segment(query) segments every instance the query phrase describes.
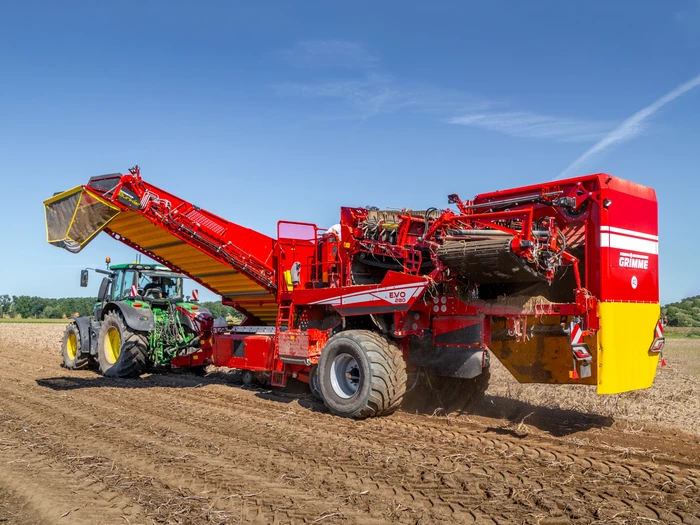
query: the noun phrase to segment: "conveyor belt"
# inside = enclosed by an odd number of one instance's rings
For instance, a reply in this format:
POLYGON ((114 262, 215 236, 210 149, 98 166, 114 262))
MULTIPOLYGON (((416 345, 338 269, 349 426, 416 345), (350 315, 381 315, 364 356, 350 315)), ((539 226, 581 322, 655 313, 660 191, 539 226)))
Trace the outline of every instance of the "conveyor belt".
POLYGON ((471 241, 448 241, 438 249, 438 256, 442 262, 459 275, 460 279, 475 282, 480 284, 503 283, 537 282, 546 279, 542 275, 531 269, 523 259, 512 253, 510 246, 511 238, 503 239, 471 241))

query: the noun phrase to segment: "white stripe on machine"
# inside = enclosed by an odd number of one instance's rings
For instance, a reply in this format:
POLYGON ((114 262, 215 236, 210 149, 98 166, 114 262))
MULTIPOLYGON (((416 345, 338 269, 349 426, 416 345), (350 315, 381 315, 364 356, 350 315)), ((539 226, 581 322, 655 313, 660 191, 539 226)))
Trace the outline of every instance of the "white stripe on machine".
POLYGON ((428 283, 411 283, 409 284, 399 285, 337 296, 330 298, 309 303, 316 305, 329 305, 333 306, 354 304, 366 302, 375 302, 379 301, 397 304, 406 303, 425 289, 428 283))
POLYGON ((654 240, 658 241, 658 236, 630 230, 609 226, 601 226, 600 229, 601 232, 610 232, 625 235, 637 237, 645 239, 654 240))
POLYGON ((642 239, 614 233, 601 233, 601 248, 614 248, 628 250, 654 255, 658 255, 658 241, 642 239))

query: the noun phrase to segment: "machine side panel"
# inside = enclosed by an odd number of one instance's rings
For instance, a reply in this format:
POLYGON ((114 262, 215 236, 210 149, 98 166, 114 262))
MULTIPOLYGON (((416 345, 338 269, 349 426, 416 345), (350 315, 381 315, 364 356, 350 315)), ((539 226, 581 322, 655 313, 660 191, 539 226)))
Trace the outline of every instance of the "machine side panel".
POLYGON ((650 387, 654 379, 660 354, 649 350, 654 339, 654 330, 660 314, 659 304, 611 302, 599 303, 599 313, 601 320, 601 328, 599 334, 598 359, 598 386, 597 390, 599 394, 613 394, 650 387))

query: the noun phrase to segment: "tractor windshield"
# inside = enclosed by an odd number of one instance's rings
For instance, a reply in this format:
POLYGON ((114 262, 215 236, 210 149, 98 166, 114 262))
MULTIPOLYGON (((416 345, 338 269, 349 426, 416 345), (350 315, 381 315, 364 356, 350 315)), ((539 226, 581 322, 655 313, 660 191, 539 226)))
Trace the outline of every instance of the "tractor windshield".
POLYGON ((176 274, 160 272, 158 273, 141 273, 138 287, 146 293, 150 290, 156 290, 164 298, 183 297, 182 277, 176 274))

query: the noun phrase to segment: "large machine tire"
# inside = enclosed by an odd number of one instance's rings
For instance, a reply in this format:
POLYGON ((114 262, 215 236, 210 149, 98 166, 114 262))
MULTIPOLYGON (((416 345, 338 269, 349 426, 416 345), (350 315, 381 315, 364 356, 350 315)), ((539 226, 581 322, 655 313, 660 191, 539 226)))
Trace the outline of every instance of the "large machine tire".
POLYGON ((106 314, 101 327, 98 338, 98 359, 100 371, 106 377, 138 377, 147 365, 148 357, 148 339, 145 333, 132 331, 126 326, 120 313, 113 311, 106 314))
POLYGON ((405 392, 407 379, 406 364, 401 351, 396 344, 376 333, 368 330, 347 330, 332 337, 325 346, 318 363, 318 382, 324 403, 334 414, 345 417, 364 418, 390 414, 400 406, 405 392))
POLYGON ((451 412, 463 410, 472 402, 482 398, 488 386, 490 379, 490 367, 486 366, 480 375, 469 379, 431 375, 429 377, 431 388, 436 395, 440 406, 445 412, 451 412))
POLYGON ((62 341, 62 348, 63 366, 68 369, 73 370, 77 370, 87 368, 89 363, 88 357, 80 354, 82 340, 81 342, 80 332, 77 325, 72 321, 65 328, 62 341))
POLYGON ((310 391, 314 398, 320 401, 323 401, 323 397, 321 391, 319 383, 318 367, 319 366, 315 365, 311 367, 309 374, 309 387, 310 391))

